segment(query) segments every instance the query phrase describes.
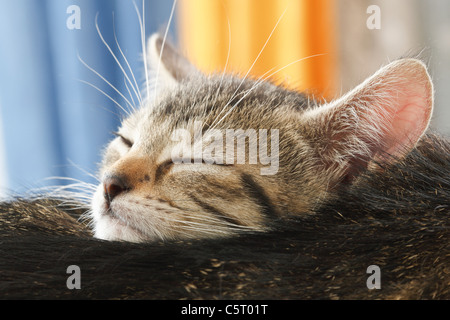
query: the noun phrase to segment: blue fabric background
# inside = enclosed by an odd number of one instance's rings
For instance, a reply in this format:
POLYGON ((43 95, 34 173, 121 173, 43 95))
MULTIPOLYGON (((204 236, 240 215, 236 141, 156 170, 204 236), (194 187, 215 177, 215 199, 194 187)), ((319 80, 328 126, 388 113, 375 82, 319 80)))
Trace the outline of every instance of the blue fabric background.
MULTIPOLYGON (((134 4, 142 11, 142 0, 16 0, 0 2, 0 115, 2 123, 8 181, 8 189, 19 193, 30 188, 61 183, 62 181, 44 179, 53 176, 70 177, 84 181, 95 182, 86 172, 94 173, 101 158, 102 147, 112 138, 111 132, 116 130, 123 112, 109 99, 92 87, 80 81, 86 81, 97 87, 125 106, 125 101, 110 87, 81 63, 78 56, 114 85, 129 99, 128 91, 124 85, 124 75, 100 39, 95 26, 95 18, 98 13, 98 26, 108 44, 120 56, 114 37, 114 28, 120 45, 126 56, 141 87, 145 78, 141 52, 141 36, 138 18, 134 4), (80 6, 81 29, 68 29, 65 22, 72 15, 66 12, 70 5, 80 6)), ((162 30, 167 26, 173 1, 145 1, 146 35, 162 30)), ((176 18, 171 23, 171 38, 176 40, 176 18)), ((126 64, 121 60, 126 69, 126 64)))

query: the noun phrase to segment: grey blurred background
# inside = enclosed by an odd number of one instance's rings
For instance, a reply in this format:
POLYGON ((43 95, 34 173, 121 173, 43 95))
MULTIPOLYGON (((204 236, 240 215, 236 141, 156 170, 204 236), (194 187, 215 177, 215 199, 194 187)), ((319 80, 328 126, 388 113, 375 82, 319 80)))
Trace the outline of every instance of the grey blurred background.
POLYGON ((343 92, 347 91, 365 78, 390 61, 406 56, 414 56, 419 55, 429 67, 435 88, 435 108, 431 127, 450 136, 450 0, 338 0, 339 14, 339 29, 340 80, 343 92), (380 9, 381 24, 379 29, 371 29, 367 28, 366 22, 370 15, 366 11, 370 5, 377 5, 380 9))

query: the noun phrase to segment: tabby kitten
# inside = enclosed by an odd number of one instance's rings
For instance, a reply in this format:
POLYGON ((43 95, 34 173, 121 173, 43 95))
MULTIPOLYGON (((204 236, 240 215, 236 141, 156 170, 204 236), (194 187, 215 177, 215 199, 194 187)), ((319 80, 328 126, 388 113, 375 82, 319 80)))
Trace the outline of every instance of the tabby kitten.
POLYGON ((224 237, 243 232, 259 232, 269 230, 272 222, 312 214, 315 209, 342 189, 359 183, 359 174, 364 170, 382 170, 384 165, 400 161, 415 146, 428 127, 433 109, 433 86, 424 64, 416 59, 403 59, 391 63, 339 99, 320 105, 313 103, 306 96, 275 85, 264 79, 253 79, 221 74, 203 74, 157 35, 152 35, 148 45, 148 63, 155 70, 159 70, 154 97, 147 97, 145 104, 124 120, 114 139, 106 148, 99 175, 101 181, 93 198, 91 212, 95 236, 100 239, 139 242, 159 240, 224 237), (232 131, 237 142, 237 148, 233 140, 226 135, 232 131), (185 139, 179 139, 178 132, 185 132, 185 139), (244 155, 244 161, 238 161, 239 155, 244 155))

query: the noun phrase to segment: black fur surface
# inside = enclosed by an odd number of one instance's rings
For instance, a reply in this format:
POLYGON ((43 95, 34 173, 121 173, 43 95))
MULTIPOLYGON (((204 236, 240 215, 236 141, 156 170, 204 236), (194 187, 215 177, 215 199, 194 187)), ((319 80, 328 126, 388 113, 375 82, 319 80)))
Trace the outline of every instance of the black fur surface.
POLYGON ((19 200, 0 204, 0 298, 6 299, 268 299, 450 299, 450 143, 430 134, 403 162, 376 172, 362 175, 354 185, 342 191, 333 199, 319 207, 316 214, 292 221, 274 221, 274 231, 260 234, 249 234, 229 239, 167 243, 139 244, 108 242, 92 239, 86 228, 76 220, 77 212, 66 207, 56 206, 57 199, 19 200), (69 290, 66 285, 68 265, 78 265, 81 270, 81 289, 69 290), (366 268, 371 265, 379 265, 381 272, 381 289, 368 289, 366 268))

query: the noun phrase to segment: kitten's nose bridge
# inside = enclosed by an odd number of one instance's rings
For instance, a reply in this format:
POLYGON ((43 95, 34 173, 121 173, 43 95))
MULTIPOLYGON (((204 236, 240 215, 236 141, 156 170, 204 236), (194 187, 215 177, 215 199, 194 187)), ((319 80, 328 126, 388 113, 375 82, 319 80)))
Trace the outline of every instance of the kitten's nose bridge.
POLYGON ((147 185, 151 182, 152 173, 154 170, 148 158, 142 157, 131 157, 131 156, 122 159, 115 163, 105 174, 103 178, 104 196, 109 203, 117 196, 122 193, 133 189, 144 183, 147 185))

